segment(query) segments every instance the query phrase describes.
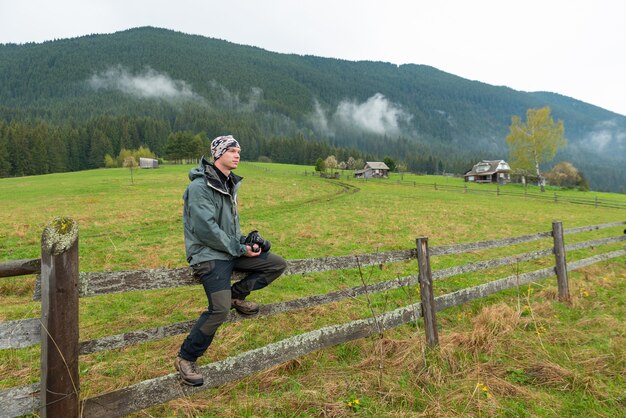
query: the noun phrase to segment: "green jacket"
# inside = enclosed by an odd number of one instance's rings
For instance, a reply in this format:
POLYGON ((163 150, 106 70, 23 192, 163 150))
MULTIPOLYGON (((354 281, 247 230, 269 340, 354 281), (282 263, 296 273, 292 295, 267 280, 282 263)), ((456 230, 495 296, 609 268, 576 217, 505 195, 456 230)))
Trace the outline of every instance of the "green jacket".
POLYGON ((184 204, 183 212, 184 234, 187 261, 191 265, 210 260, 228 260, 244 255, 247 247, 241 243, 241 232, 237 207, 237 192, 243 178, 232 173, 229 179, 231 193, 218 175, 214 166, 202 157, 198 167, 190 170, 189 175, 190 182, 183 196, 184 204))

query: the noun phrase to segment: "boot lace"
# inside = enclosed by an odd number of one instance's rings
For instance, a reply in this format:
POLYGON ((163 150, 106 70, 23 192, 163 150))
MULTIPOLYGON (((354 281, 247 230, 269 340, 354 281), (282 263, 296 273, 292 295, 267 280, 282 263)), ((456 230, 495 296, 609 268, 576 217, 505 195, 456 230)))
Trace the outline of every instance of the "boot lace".
POLYGON ((190 362, 188 363, 189 369, 189 371, 192 373, 198 373, 197 365, 196 362, 190 362))

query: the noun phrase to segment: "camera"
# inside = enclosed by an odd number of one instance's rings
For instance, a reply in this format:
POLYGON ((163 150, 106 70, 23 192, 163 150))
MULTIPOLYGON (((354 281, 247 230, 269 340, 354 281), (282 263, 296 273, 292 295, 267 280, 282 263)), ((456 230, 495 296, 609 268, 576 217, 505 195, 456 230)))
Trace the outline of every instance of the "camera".
POLYGON ((257 230, 253 230, 245 237, 241 237, 241 243, 248 245, 253 248, 254 252, 253 244, 257 244, 258 248, 256 252, 265 252, 269 251, 271 247, 271 243, 267 240, 263 239, 260 235, 257 230))

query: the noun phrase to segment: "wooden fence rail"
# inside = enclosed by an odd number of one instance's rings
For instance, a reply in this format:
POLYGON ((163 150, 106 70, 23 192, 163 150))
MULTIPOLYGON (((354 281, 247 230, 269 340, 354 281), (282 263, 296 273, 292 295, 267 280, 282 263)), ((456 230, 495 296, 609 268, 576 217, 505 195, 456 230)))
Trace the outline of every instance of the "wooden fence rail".
MULTIPOLYGON (((435 312, 492 294, 499 291, 552 276, 557 275, 559 295, 564 301, 568 299, 567 272, 595 263, 626 255, 626 249, 611 251, 580 260, 566 262, 565 253, 573 251, 626 241, 626 235, 611 237, 564 245, 563 235, 585 232, 624 225, 626 221, 567 229, 555 221, 552 231, 518 237, 456 245, 428 248, 427 238, 417 239, 415 249, 354 256, 332 257, 289 261, 286 274, 301 274, 353 268, 418 259, 419 274, 309 297, 261 306, 260 316, 290 311, 420 283, 422 301, 372 318, 324 328, 286 339, 200 368, 208 383, 198 389, 180 385, 176 373, 144 381, 113 392, 82 400, 82 411, 85 416, 119 416, 241 378, 319 349, 382 332, 387 329, 424 317, 428 344, 437 345, 437 332, 435 312), (437 297, 432 292, 433 281, 464 273, 514 264, 555 255, 555 266, 504 278, 437 297), (476 262, 430 272, 430 257, 512 246, 552 237, 553 242, 551 248, 476 262)), ((111 293, 192 285, 197 284, 186 269, 153 269, 147 270, 99 273, 81 273, 75 286, 80 298, 111 293)), ((75 342, 73 350, 85 354, 117 348, 188 332, 195 321, 186 321, 175 324, 100 338, 92 341, 75 342)), ((0 415, 10 417, 41 410, 43 414, 60 401, 52 401, 41 394, 41 388, 46 386, 46 378, 41 383, 0 391, 0 415)), ((42 342, 42 320, 34 319, 0 322, 0 349, 28 347, 42 342)), ((40 272, 43 279, 36 289, 36 300, 46 294, 46 283, 49 279, 48 264, 39 260, 21 260, 0 264, 0 278, 40 272)), ((71 403, 72 392, 48 389, 42 392, 64 393, 71 403)), ((231 313, 227 321, 238 321, 247 318, 231 313)), ((75 395, 80 392, 77 377, 73 387, 75 395)), ((42 299, 42 318, 46 315, 42 299)), ((47 260, 42 249, 42 260, 47 260)))

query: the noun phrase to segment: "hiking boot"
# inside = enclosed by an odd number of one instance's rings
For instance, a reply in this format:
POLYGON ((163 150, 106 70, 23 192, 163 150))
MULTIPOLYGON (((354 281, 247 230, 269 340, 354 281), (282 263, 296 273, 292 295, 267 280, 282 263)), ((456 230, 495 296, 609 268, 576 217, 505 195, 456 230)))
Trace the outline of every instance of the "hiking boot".
POLYGON ((182 357, 177 356, 175 360, 175 367, 184 383, 191 386, 199 386, 203 385, 204 381, 202 374, 198 372, 197 368, 196 363, 180 358, 182 357))
POLYGON ((240 314, 247 315, 253 315, 259 313, 259 306, 257 303, 240 299, 232 299, 231 304, 231 309, 236 309, 240 314))

